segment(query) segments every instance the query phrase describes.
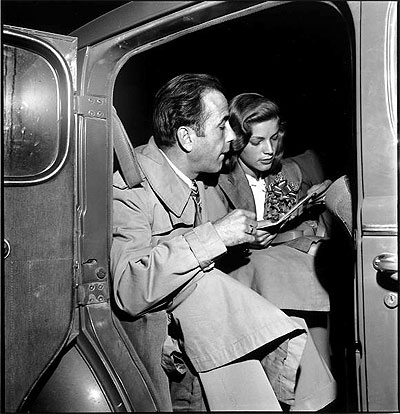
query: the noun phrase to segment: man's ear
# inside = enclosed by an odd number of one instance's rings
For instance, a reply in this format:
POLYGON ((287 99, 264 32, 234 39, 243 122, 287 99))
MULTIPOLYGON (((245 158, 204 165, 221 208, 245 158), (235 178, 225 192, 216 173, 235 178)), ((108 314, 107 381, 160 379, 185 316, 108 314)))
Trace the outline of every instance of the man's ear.
POLYGON ((193 148, 193 135, 194 131, 190 128, 188 127, 182 126, 178 128, 177 133, 177 139, 180 146, 183 150, 187 152, 191 152, 193 148))

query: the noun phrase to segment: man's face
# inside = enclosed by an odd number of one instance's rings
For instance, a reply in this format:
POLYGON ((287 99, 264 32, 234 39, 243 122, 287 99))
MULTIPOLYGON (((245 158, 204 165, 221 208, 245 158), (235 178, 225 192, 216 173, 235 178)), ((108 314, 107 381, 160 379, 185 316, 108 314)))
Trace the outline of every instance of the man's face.
POLYGON ((234 134, 228 122, 229 115, 228 110, 228 104, 224 95, 218 91, 215 90, 204 93, 203 100, 204 109, 207 116, 203 126, 203 132, 202 136, 197 136, 193 153, 192 151, 193 160, 196 166, 197 173, 205 172, 210 173, 218 172, 221 169, 225 155, 228 151, 230 142, 234 139, 234 134))

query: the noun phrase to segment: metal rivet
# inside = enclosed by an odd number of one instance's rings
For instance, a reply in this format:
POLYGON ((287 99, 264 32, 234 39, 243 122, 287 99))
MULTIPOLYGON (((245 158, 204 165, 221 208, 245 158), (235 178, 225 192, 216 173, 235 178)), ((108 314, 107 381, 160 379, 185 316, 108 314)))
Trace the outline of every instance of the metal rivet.
POLYGON ((93 291, 95 288, 96 287, 92 284, 89 285, 89 290, 93 291))
POLYGON ((101 295, 99 295, 97 299, 99 300, 97 301, 101 301, 100 302, 104 300, 104 297, 101 295))
POLYGON ((98 267, 100 268, 96 269, 96 275, 99 279, 103 279, 105 278, 107 274, 105 269, 101 267, 98 267))
POLYGON ((100 104, 104 103, 103 102, 101 99, 97 99, 97 103, 100 104))
POLYGON ((95 112, 93 110, 89 110, 88 113, 90 116, 94 116, 95 114, 95 112))
POLYGON ((94 98, 90 97, 89 96, 88 100, 91 104, 92 103, 94 102, 94 98))
POLYGON ((98 117, 102 117, 103 116, 103 112, 102 111, 98 111, 97 114, 98 117))

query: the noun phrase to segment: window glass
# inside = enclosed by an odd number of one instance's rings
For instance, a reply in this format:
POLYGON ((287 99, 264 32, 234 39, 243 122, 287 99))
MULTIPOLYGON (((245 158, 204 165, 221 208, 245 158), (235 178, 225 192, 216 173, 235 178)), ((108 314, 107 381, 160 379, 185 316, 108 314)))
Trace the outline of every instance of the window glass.
POLYGON ((54 164, 59 150, 59 131, 58 120, 59 106, 57 77, 48 62, 41 56, 21 48, 4 45, 3 54, 3 101, 4 171, 4 178, 20 178, 33 177, 44 172, 54 164))

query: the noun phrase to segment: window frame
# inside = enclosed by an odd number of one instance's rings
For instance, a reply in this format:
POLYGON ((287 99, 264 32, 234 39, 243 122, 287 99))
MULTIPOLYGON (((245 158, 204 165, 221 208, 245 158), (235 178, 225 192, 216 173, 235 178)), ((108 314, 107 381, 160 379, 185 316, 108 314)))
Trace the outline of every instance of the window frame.
POLYGON ((35 54, 44 59, 52 69, 56 77, 57 85, 57 91, 59 107, 56 127, 58 130, 58 151, 55 158, 42 172, 21 177, 13 176, 4 176, 4 186, 22 186, 38 184, 48 180, 57 174, 65 164, 69 150, 71 141, 73 113, 72 96, 73 98, 73 85, 70 71, 66 62, 62 55, 51 45, 44 41, 34 36, 16 32, 6 28, 3 33, 3 46, 9 46, 19 48, 35 54))

